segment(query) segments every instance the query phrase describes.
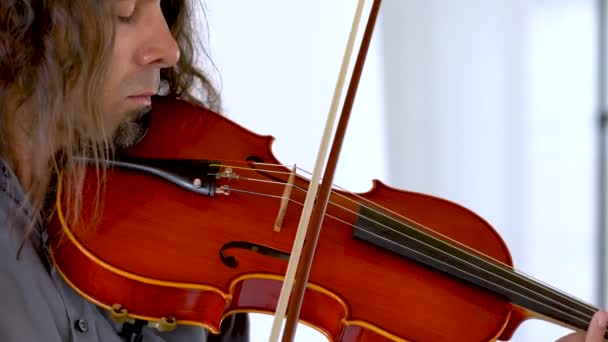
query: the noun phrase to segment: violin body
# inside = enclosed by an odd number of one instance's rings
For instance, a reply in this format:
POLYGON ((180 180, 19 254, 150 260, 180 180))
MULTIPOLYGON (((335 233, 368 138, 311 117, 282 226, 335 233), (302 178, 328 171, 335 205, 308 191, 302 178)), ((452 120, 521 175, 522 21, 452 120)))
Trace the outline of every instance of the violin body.
MULTIPOLYGON (((281 201, 293 170, 280 164, 272 152, 273 137, 255 134, 220 115, 180 100, 155 98, 147 134, 139 143, 123 151, 122 155, 133 160, 190 161, 185 172, 200 174, 203 184, 210 168, 226 176, 209 179, 209 194, 195 193, 153 173, 118 167, 108 169, 106 188, 103 199, 103 217, 94 225, 86 225, 87 210, 95 191, 85 191, 83 225, 69 227, 62 216, 62 206, 66 195, 58 192, 57 211, 50 226, 52 260, 66 281, 85 298, 114 313, 117 319, 137 318, 164 324, 198 325, 217 333, 224 317, 241 312, 273 313, 276 307, 289 256, 299 222, 309 181, 296 175, 287 203, 281 201), (275 230, 276 216, 282 216, 282 224, 275 230), (202 165, 195 162, 202 160, 218 161, 202 165)), ((323 224, 300 316, 301 321, 317 329, 332 341, 490 341, 508 338, 528 313, 504 297, 423 265, 390 250, 390 246, 372 242, 357 234, 355 225, 361 221, 362 203, 366 200, 398 217, 404 217, 433 234, 441 234, 507 265, 513 265, 508 248, 494 229, 476 214, 454 203, 432 196, 396 189, 375 181, 367 193, 354 194, 337 190, 333 191, 323 224)), ((92 170, 87 185, 96 184, 92 170)))

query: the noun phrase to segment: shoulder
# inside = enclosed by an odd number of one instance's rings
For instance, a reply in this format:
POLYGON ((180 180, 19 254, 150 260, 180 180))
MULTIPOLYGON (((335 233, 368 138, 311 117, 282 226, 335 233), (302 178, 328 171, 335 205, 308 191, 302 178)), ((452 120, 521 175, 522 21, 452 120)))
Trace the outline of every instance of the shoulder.
POLYGON ((34 248, 38 251, 40 247, 41 233, 41 228, 37 221, 37 216, 30 205, 17 177, 6 161, 0 158, 0 248, 3 252, 4 263, 11 253, 15 259, 20 248, 24 245, 26 238, 32 242, 34 248), (26 234, 29 232, 33 234, 26 234))
POLYGON ((69 334, 68 325, 60 298, 39 253, 39 238, 37 230, 29 236, 25 234, 31 214, 28 204, 24 201, 25 197, 15 176, 6 163, 0 159, 0 291, 3 295, 3 303, 0 307, 0 340, 5 341, 36 340, 55 341, 65 341, 69 334), (32 329, 35 323, 37 329, 32 329))

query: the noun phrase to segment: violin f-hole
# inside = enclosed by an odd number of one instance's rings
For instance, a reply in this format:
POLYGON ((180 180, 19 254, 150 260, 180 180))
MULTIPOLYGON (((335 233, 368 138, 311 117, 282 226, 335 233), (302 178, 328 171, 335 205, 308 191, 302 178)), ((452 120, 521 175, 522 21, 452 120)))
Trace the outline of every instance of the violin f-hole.
POLYGON ((277 249, 249 242, 243 241, 233 241, 223 245, 219 252, 220 259, 224 265, 230 268, 234 268, 238 267, 238 260, 233 256, 229 256, 225 254, 225 251, 232 249, 241 249, 268 256, 288 261, 290 256, 290 254, 277 249))

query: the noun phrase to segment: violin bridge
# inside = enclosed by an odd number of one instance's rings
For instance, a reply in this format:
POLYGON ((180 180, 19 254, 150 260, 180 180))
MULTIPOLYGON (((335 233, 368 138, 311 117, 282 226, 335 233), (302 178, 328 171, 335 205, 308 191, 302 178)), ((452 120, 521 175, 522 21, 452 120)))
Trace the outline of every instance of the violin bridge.
POLYGON ((285 187, 282 195, 281 200, 279 211, 274 225, 274 230, 279 233, 282 227, 287 207, 289 201, 295 178, 296 170, 296 165, 294 164, 288 181, 285 185, 285 187))

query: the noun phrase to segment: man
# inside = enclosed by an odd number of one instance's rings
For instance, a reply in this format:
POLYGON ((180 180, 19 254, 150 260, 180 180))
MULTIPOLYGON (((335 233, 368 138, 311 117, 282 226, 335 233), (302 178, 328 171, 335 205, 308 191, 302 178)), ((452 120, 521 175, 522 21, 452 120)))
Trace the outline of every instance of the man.
MULTIPOLYGON (((113 342, 137 340, 150 341, 248 341, 248 316, 239 315, 224 321, 222 336, 210 336, 201 328, 180 326, 172 332, 162 333, 147 327, 140 330, 133 326, 114 323, 105 312, 81 297, 64 282, 45 254, 46 232, 44 226, 49 206, 45 199, 53 187, 52 177, 60 172, 67 177, 71 189, 79 193, 83 168, 76 157, 85 155, 98 158, 107 158, 109 147, 124 147, 137 141, 140 133, 136 120, 150 109, 150 97, 161 89, 167 94, 192 99, 191 89, 195 84, 205 90, 207 107, 218 107, 217 96, 204 74, 193 67, 193 49, 188 5, 186 0, 0 0, 0 11, 0 224, 0 342, 21 341, 96 341, 113 342)), ((71 211, 77 212, 77 200, 71 211)))
MULTIPOLYGON (((72 191, 81 188, 82 168, 76 157, 86 154, 93 157, 105 158, 109 147, 125 147, 137 141, 140 131, 136 120, 149 109, 151 95, 162 89, 171 96, 178 95, 192 100, 192 85, 200 85, 206 95, 205 105, 215 109, 219 104, 216 93, 203 73, 193 66, 189 10, 185 0, 1 0, 0 5, 0 137, 0 292, 3 298, 0 307, 0 341, 105 341, 109 342, 130 341, 143 337, 143 341, 246 341, 248 332, 247 317, 241 315, 225 321, 220 337, 209 336, 199 328, 179 327, 171 333, 160 333, 146 327, 139 333, 135 327, 114 324, 104 312, 82 298, 65 284, 44 253, 45 242, 46 198, 53 186, 53 175, 61 172, 71 180, 72 191)), ((573 334, 565 337, 559 342, 590 342, 601 341, 608 317, 604 312, 596 314, 587 335, 573 334)))

